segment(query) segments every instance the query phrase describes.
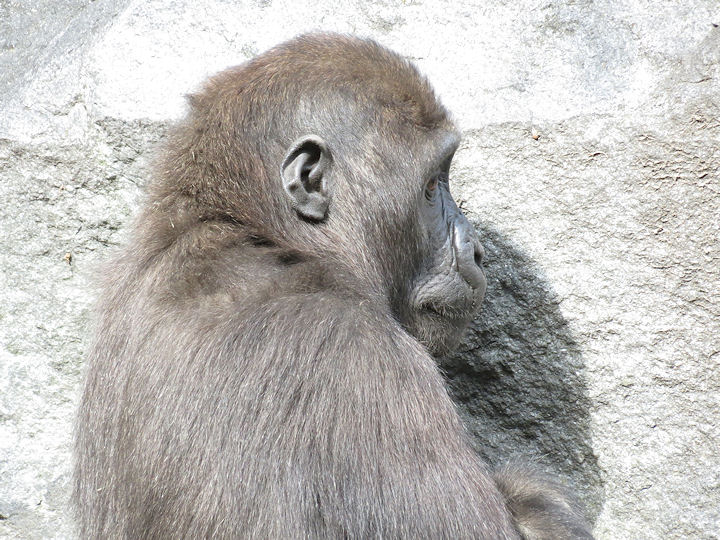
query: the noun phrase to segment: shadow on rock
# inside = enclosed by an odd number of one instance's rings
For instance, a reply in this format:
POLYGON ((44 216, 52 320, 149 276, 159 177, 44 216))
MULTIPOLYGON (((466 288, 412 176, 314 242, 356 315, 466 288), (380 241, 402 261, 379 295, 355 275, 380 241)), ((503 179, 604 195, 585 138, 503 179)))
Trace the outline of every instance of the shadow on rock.
POLYGON ((601 508, 604 498, 600 468, 590 443, 589 418, 590 404, 584 379, 584 364, 580 350, 559 308, 559 300, 535 264, 493 228, 481 223, 477 227, 487 254, 485 266, 489 286, 483 308, 456 352, 438 361, 448 379, 451 395, 457 404, 478 451, 491 463, 499 464, 509 460, 530 461, 552 474, 564 476, 585 505, 589 519, 594 520, 601 508))

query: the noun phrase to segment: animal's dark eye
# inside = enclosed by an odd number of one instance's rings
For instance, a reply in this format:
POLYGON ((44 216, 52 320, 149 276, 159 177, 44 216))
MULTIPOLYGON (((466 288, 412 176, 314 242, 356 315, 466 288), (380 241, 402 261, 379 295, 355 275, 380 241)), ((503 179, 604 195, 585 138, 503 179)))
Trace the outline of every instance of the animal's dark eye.
POLYGON ((437 191, 438 185, 439 180, 437 176, 435 176, 427 182, 425 186, 424 195, 427 201, 432 201, 436 191, 437 191))

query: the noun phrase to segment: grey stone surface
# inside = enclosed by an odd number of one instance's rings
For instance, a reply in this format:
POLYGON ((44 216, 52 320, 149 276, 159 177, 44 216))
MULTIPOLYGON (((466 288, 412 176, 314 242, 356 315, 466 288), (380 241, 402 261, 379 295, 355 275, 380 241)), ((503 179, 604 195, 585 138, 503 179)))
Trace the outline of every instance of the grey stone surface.
POLYGON ((0 538, 74 538, 68 503, 71 433, 91 319, 93 271, 121 240, 139 200, 154 146, 184 109, 183 96, 208 75, 305 30, 326 29, 371 36, 413 59, 426 73, 463 128, 465 138, 453 169, 455 195, 478 229, 488 252, 489 288, 485 307, 457 354, 442 361, 456 399, 481 452, 494 462, 516 456, 568 477, 588 505, 599 539, 708 539, 720 537, 720 93, 720 7, 715 0, 517 2, 345 1, 319 6, 310 1, 135 0, 0 0, 0 407, 0 538))

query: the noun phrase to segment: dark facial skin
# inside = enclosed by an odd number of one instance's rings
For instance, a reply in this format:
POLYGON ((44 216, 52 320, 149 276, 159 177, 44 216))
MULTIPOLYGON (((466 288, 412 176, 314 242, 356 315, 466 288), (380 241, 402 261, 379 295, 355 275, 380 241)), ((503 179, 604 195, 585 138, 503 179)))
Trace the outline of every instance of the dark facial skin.
POLYGON ((80 537, 97 539, 216 538, 290 539, 439 538, 496 540, 581 538, 567 533, 566 523, 582 523, 555 488, 511 471, 497 480, 471 447, 433 356, 450 348, 480 305, 485 286, 481 249, 470 225, 451 199, 447 176, 458 135, 428 83, 406 60, 371 41, 344 36, 320 34, 299 37, 212 78, 192 99, 189 114, 170 134, 127 246, 106 267, 75 436, 74 500, 80 537), (523 508, 542 519, 523 519, 523 508))
POLYGON ((448 135, 444 146, 418 196, 419 212, 427 245, 427 256, 418 270, 411 292, 409 301, 414 312, 411 330, 422 342, 426 343, 433 354, 441 354, 453 348, 467 325, 478 310, 483 299, 486 287, 486 281, 482 265, 484 251, 473 228, 454 202, 450 192, 450 166, 457 144, 456 135, 448 135))

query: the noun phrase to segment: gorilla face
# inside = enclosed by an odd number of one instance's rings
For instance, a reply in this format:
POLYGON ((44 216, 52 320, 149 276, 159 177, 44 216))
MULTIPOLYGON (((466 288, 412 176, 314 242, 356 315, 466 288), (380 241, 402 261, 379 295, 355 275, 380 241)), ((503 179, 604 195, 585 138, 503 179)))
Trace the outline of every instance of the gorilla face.
MULTIPOLYGON (((450 193, 449 169, 460 137, 448 121, 444 126, 428 134, 415 128, 407 134, 407 147, 379 153, 381 166, 357 166, 367 161, 367 155, 360 152, 345 170, 338 164, 323 136, 309 134, 297 139, 290 147, 281 168, 284 189, 296 211, 309 223, 321 224, 330 213, 328 228, 361 235, 357 240, 340 242, 346 255, 352 246, 367 246, 362 236, 376 240, 370 259, 384 262, 384 272, 395 285, 391 300, 396 317, 434 356, 443 355, 456 346, 464 330, 480 307, 486 289, 486 279, 481 265, 484 253, 472 226, 456 205, 450 193), (361 178, 352 174, 354 169, 371 171, 361 178), (350 185, 363 186, 353 194, 350 185), (340 209, 343 199, 351 202, 340 209)), ((349 258, 355 260, 368 255, 366 250, 349 258)))
POLYGON ((420 227, 423 231, 425 253, 409 294, 411 312, 410 331, 435 355, 444 354, 455 346, 465 328, 479 308, 485 293, 486 281, 482 265, 484 252, 472 226, 456 205, 450 193, 449 172, 451 162, 459 140, 454 136, 447 136, 428 172, 417 196, 420 227))
MULTIPOLYGON (((483 251, 473 228, 454 202, 450 192, 449 169, 460 139, 457 129, 439 106, 432 127, 421 125, 399 114, 387 120, 386 104, 397 98, 391 87, 387 96, 374 96, 377 90, 373 85, 370 103, 363 108, 340 93, 338 110, 343 112, 331 125, 339 132, 307 122, 316 133, 307 132, 290 145, 281 166, 283 188, 293 208, 307 224, 315 224, 313 244, 322 245, 325 237, 333 238, 327 253, 350 262, 349 274, 367 272, 369 286, 386 291, 395 318, 435 356, 444 354, 454 347, 481 304, 487 286, 482 266, 483 251), (356 144, 347 145, 347 118, 352 118, 356 144)), ((315 111, 309 114, 311 120, 327 114, 315 111)), ((427 98, 434 103, 435 97, 428 92, 427 98)))

